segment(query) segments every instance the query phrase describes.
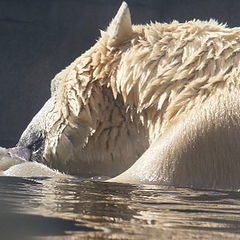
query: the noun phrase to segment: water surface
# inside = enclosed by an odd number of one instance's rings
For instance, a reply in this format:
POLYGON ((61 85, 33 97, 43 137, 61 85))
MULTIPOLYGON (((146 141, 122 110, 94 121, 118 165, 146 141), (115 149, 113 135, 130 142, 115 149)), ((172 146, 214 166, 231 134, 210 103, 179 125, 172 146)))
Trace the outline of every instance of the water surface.
POLYGON ((240 239, 240 192, 203 191, 180 188, 169 188, 152 185, 137 185, 108 183, 75 179, 28 179, 13 177, 0 177, 0 238, 5 240, 12 239, 62 239, 240 239))

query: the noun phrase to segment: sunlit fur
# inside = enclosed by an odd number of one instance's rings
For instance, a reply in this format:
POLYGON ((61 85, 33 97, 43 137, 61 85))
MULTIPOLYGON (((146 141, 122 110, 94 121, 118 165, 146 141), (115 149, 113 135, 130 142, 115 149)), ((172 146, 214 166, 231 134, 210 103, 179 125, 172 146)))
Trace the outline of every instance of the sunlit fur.
POLYGON ((240 44, 240 29, 227 29, 213 21, 208 22, 196 21, 181 23, 175 21, 170 24, 163 24, 157 23, 144 26, 134 26, 134 37, 117 48, 109 49, 106 43, 107 35, 100 38, 96 45, 76 60, 56 77, 57 81, 61 84, 57 101, 61 106, 63 122, 71 115, 78 117, 84 111, 86 117, 93 122, 93 130, 97 129, 95 116, 100 114, 96 111, 106 106, 95 106, 104 102, 102 90, 110 89, 116 100, 118 96, 123 99, 125 111, 135 109, 143 123, 148 130, 150 142, 167 128, 171 121, 202 103, 212 95, 224 88, 228 91, 239 86, 238 78, 239 74, 240 44), (98 94, 96 98, 91 98, 98 94))

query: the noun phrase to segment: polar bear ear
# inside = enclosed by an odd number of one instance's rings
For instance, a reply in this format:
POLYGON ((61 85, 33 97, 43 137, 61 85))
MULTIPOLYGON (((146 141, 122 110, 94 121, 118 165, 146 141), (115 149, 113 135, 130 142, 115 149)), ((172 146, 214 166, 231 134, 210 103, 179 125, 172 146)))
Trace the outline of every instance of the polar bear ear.
POLYGON ((111 46, 115 46, 120 44, 131 37, 133 33, 132 28, 130 12, 128 6, 126 2, 123 2, 116 15, 112 21, 107 29, 107 33, 109 37, 108 42, 109 45, 111 46))

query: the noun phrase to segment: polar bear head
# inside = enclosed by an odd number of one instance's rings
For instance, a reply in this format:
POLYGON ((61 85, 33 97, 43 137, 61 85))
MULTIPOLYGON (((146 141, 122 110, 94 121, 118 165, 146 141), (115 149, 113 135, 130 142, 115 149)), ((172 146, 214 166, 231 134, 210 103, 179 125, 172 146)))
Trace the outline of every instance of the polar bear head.
POLYGON ((51 83, 51 97, 32 120, 20 138, 18 145, 30 148, 32 151, 31 159, 44 163, 54 168, 74 174, 89 175, 108 175, 113 176, 121 172, 131 166, 147 147, 148 143, 147 136, 141 122, 137 119, 137 124, 133 123, 134 118, 138 117, 133 105, 125 104, 128 93, 123 96, 119 93, 122 91, 120 80, 117 84, 117 79, 121 79, 119 68, 122 57, 125 54, 136 39, 137 32, 133 31, 129 10, 127 5, 124 1, 117 14, 109 26, 106 31, 101 31, 101 36, 94 46, 74 61, 71 65, 55 76, 51 83))

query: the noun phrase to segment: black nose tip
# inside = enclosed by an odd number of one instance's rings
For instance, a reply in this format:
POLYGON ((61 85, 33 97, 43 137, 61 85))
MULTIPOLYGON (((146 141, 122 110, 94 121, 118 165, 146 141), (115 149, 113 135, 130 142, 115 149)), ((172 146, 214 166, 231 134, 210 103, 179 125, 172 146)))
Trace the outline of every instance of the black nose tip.
POLYGON ((31 156, 32 153, 30 149, 25 147, 16 147, 8 149, 8 153, 9 153, 11 157, 17 157, 25 160, 28 161, 30 160, 31 156))

